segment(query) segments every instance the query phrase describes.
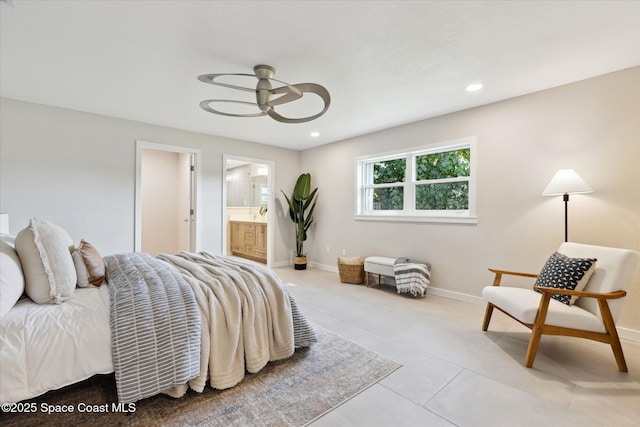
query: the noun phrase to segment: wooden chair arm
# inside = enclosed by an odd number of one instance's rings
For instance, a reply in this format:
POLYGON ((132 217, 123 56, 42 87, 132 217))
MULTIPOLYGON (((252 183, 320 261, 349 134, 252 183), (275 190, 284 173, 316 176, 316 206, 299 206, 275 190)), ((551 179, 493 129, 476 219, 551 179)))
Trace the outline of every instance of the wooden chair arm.
POLYGON ((493 282, 493 286, 499 286, 501 281, 502 275, 508 275, 524 277, 534 278, 538 277, 538 274, 532 273, 517 272, 513 271, 490 268, 489 267, 489 271, 495 273, 494 281, 493 282))
POLYGON ((489 268, 489 271, 499 274, 510 275, 520 276, 527 277, 534 277, 532 278, 538 277, 538 274, 534 273, 529 273, 519 272, 504 270, 499 269, 489 268))
POLYGON ((605 293, 599 293, 584 291, 579 291, 567 289, 561 289, 549 287, 535 286, 534 285, 534 289, 538 290, 544 293, 557 294, 572 295, 582 297, 587 297, 601 299, 615 299, 623 297, 626 295, 626 291, 621 290, 605 293))

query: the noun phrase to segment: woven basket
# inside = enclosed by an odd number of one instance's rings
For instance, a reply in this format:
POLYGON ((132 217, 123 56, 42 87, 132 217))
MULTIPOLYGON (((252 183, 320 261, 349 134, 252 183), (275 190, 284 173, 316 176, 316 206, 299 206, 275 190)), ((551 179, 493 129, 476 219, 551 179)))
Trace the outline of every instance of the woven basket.
POLYGON ((358 284, 363 283, 364 279, 364 259, 361 257, 354 257, 348 258, 339 257, 337 262, 339 271, 340 281, 343 283, 347 283, 358 284))

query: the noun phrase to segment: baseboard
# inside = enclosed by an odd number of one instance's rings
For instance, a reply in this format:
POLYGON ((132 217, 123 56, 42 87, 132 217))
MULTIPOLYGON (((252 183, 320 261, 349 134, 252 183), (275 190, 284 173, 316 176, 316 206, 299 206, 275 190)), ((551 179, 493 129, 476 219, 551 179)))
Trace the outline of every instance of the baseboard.
POLYGON ((272 263, 271 267, 273 268, 286 267, 293 265, 290 262, 286 261, 282 261, 280 262, 276 262, 272 263))
MULTIPOLYGON (((309 262, 308 260, 307 266, 310 268, 315 268, 326 271, 333 272, 337 274, 338 274, 338 270, 337 266, 329 266, 322 264, 314 262, 309 262)), ((273 263, 272 267, 287 267, 295 265, 291 262, 285 261, 283 262, 273 263)))
POLYGON ((640 343, 640 331, 621 327, 616 327, 618 334, 620 338, 626 340, 640 343))
POLYGON ((332 266, 318 263, 314 262, 308 262, 308 266, 311 267, 326 271, 333 272, 337 274, 339 273, 337 266, 332 266))
POLYGON ((479 297, 463 293, 433 287, 429 286, 426 293, 433 295, 456 300, 473 304, 478 305, 485 305, 485 300, 481 297, 479 297))

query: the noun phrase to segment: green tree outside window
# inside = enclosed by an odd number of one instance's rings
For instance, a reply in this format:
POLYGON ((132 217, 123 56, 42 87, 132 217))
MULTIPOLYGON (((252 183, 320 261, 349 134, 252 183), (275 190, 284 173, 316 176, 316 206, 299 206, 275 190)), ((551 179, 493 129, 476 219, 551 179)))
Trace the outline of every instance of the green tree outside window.
MULTIPOLYGON (((416 158, 416 181, 444 180, 470 176, 470 148, 462 149, 418 156, 416 158)), ((416 210, 464 210, 469 209, 469 184, 467 180, 453 182, 439 182, 420 184, 416 186, 416 210)))
POLYGON ((402 210, 404 205, 404 190, 401 184, 405 182, 406 170, 406 158, 395 159, 377 162, 373 164, 373 184, 390 184, 397 183, 401 185, 389 187, 373 189, 373 210, 402 210))

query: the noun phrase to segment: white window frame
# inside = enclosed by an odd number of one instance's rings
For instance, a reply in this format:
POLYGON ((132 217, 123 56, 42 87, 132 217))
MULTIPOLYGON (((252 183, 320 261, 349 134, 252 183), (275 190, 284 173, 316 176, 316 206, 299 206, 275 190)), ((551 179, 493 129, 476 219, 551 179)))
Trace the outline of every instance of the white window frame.
POLYGON ((445 141, 407 149, 358 157, 355 164, 356 177, 355 202, 356 210, 354 220, 375 221, 430 222, 472 224, 477 224, 476 207, 477 154, 475 137, 466 137, 457 140, 445 141), (416 157, 422 155, 470 148, 470 176, 438 180, 438 183, 469 181, 469 210, 415 210, 415 191, 416 185, 426 184, 431 181, 416 181, 416 176, 414 168, 416 157), (397 159, 406 158, 405 182, 396 184, 369 184, 367 178, 367 165, 376 162, 397 159), (366 210, 366 193, 367 189, 395 186, 399 184, 403 187, 404 206, 402 210, 366 210))

